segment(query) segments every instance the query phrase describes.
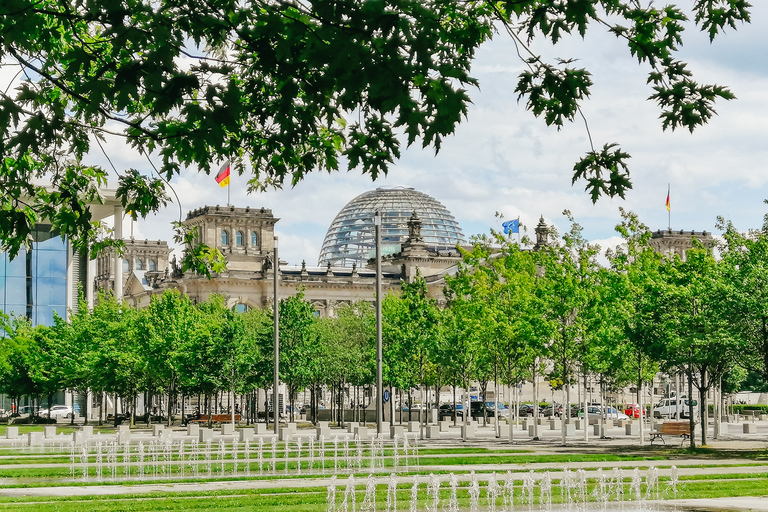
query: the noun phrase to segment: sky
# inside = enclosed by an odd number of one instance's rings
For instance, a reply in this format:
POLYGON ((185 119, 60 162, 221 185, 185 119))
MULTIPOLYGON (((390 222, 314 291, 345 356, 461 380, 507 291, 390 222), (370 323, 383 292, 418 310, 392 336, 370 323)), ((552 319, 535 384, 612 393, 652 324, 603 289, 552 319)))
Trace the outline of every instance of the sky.
MULTIPOLYGON (((313 173, 295 187, 246 195, 246 177, 232 174, 231 203, 237 206, 267 207, 280 219, 276 226, 281 259, 292 265, 316 265, 324 236, 335 215, 357 195, 377 187, 408 186, 431 195, 450 210, 467 236, 501 228, 496 212, 509 219, 518 217, 531 235, 540 215, 562 233, 570 227, 563 210, 571 210, 587 239, 605 247, 617 244, 615 225, 620 221, 619 206, 635 212, 652 230, 667 228, 715 232, 717 215, 733 221, 739 229, 759 228, 768 207, 763 202, 768 196, 768 77, 768 2, 757 0, 752 10, 752 23, 728 30, 712 43, 692 25, 685 33, 680 58, 688 63, 696 81, 728 86, 738 99, 716 104, 718 115, 693 133, 662 131, 658 105, 646 99, 653 93, 646 83, 648 67, 631 57, 625 44, 594 25, 585 38, 569 37, 556 46, 535 43, 533 48, 547 58, 575 58, 593 74, 592 96, 581 105, 596 147, 615 142, 632 156, 629 162, 633 187, 624 198, 602 198, 594 205, 581 182, 571 185, 573 164, 589 150, 587 132, 581 119, 558 130, 527 112, 514 91, 518 74, 523 67, 508 36, 502 32, 480 49, 472 70, 481 88, 468 90, 473 102, 466 118, 436 156, 432 149, 408 148, 386 177, 374 181, 358 172, 313 173), (671 223, 664 204, 670 187, 671 223)), ((189 168, 171 183, 182 205, 175 202, 162 211, 134 224, 135 238, 172 240, 171 222, 195 207, 227 203, 227 191, 217 186, 213 177, 189 168)), ((110 143, 106 149, 118 169, 132 167, 148 172, 147 161, 119 143, 110 143)), ((123 233, 131 233, 128 220, 123 233)))

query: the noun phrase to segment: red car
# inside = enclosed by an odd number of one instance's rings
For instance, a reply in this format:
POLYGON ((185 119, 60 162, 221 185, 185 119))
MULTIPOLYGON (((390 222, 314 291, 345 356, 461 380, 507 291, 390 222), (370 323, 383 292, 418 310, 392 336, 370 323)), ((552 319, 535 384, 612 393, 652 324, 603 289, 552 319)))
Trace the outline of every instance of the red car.
MULTIPOLYGON (((639 404, 626 404, 624 413, 631 418, 640 418, 640 408, 639 404)), ((643 416, 647 415, 646 414, 646 410, 643 410, 643 416)))

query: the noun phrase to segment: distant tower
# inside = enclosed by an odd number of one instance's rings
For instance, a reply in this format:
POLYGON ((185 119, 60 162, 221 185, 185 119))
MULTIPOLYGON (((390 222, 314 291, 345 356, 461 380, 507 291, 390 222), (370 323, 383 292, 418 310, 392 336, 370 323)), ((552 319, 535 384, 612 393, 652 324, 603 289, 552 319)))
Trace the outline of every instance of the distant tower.
POLYGON ((540 218, 539 222, 535 229, 536 239, 536 243, 533 250, 537 251, 544 247, 548 246, 548 240, 549 228, 547 224, 546 224, 542 215, 540 218))
POLYGON ((699 232, 667 229, 653 232, 649 245, 662 255, 672 258, 676 255, 680 257, 685 262, 687 258, 687 251, 693 247, 693 239, 698 240, 704 247, 709 249, 714 246, 715 241, 711 234, 705 231, 699 232))
POLYGON ((222 207, 218 206, 205 206, 189 212, 183 223, 186 229, 197 228, 197 242, 219 249, 225 256, 227 263, 227 273, 231 278, 239 273, 249 277, 251 272, 259 272, 263 270, 267 258, 274 248, 274 226, 279 219, 275 218, 269 208, 237 208, 233 206, 222 207))

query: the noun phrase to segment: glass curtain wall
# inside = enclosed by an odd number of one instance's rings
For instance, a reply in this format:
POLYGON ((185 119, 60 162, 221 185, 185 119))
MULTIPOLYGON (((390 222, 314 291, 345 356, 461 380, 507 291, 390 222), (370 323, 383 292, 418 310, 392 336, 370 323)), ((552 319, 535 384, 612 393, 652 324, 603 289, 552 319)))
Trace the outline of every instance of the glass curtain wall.
POLYGON ((65 239, 42 226, 34 234, 31 248, 20 251, 14 259, 10 260, 7 253, 0 254, 0 308, 7 315, 23 316, 29 318, 33 324, 53 325, 54 311, 64 318, 66 314, 67 284, 67 244, 65 239))

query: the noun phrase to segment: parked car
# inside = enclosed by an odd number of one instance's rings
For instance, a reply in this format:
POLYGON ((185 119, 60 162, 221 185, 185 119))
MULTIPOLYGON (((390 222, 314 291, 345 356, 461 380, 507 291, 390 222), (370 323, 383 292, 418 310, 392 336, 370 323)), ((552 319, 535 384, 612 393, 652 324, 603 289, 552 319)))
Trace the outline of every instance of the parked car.
MULTIPOLYGON (((449 419, 453 418, 454 412, 454 405, 451 403, 447 404, 442 404, 439 408, 438 413, 440 420, 449 419)), ((457 416, 460 417, 461 415, 461 404, 457 404, 457 416)))
MULTIPOLYGON (((590 419, 594 418, 598 419, 604 416, 606 419, 619 420, 628 420, 629 416, 614 407, 607 407, 603 408, 602 406, 593 405, 588 407, 588 415, 590 419)), ((579 417, 583 417, 583 409, 579 411, 579 417)))
POLYGON ((519 416, 524 417, 528 416, 531 417, 534 415, 534 405, 530 404, 520 404, 519 407, 519 416))
POLYGON ((560 417, 562 413, 562 405, 558 404, 554 404, 543 408, 539 408, 539 415, 546 417, 550 417, 554 416, 556 417, 560 417))
POLYGON ((694 406, 694 413, 698 412, 695 407, 698 405, 696 400, 689 401, 686 395, 682 395, 679 399, 673 396, 673 397, 661 399, 654 409, 654 416, 658 418, 687 419, 690 415, 690 406, 694 406))
POLYGON ((472 418, 493 417, 495 416, 495 411, 492 409, 486 406, 486 403, 481 401, 472 401, 470 404, 470 413, 472 418))
POLYGON ((510 414, 510 409, 504 404, 500 402, 486 402, 485 404, 490 413, 494 413, 488 416, 497 415, 502 418, 509 418, 510 414))
MULTIPOLYGON (((639 418, 641 409, 639 404, 626 404, 625 408, 624 413, 631 418, 639 418)), ((642 412, 644 418, 646 415, 646 411, 643 407, 642 412)))
POLYGON ((42 417, 48 417, 56 419, 62 418, 66 418, 68 419, 72 417, 73 411, 71 407, 66 405, 54 405, 49 409, 45 409, 40 411, 39 415, 42 417))

